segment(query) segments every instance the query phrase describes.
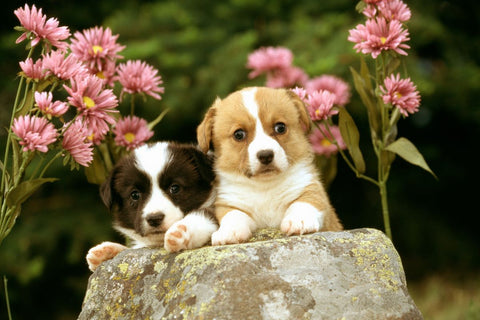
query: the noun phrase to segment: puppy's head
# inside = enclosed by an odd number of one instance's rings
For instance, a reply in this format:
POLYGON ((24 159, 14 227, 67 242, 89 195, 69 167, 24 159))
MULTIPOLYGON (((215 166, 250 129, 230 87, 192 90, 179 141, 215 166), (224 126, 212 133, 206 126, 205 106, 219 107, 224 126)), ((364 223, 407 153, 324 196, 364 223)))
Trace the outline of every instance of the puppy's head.
POLYGON ((310 127, 310 119, 303 102, 290 90, 259 87, 244 89, 231 94, 223 100, 217 98, 212 107, 208 110, 204 119, 197 129, 197 139, 200 147, 205 151, 211 149, 215 150, 216 160, 216 169, 221 172, 239 173, 248 177, 267 176, 281 172, 301 160, 310 159, 311 155, 311 149, 306 134, 310 127))
POLYGON ((101 187, 101 196, 104 203, 114 215, 114 227, 138 243, 146 245, 162 245, 164 234, 171 225, 193 210, 208 206, 212 200, 212 185, 214 178, 211 160, 194 146, 160 142, 155 144, 142 146, 129 155, 118 162, 109 177, 101 187))

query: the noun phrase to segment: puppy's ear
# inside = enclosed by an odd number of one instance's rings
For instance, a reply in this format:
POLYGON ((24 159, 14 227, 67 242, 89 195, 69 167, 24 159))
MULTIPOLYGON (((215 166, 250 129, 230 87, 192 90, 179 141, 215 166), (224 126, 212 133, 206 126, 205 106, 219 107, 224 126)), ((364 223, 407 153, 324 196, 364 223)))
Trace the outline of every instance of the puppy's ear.
POLYGON ((192 152, 191 153, 195 163, 197 169, 202 178, 209 182, 210 184, 215 179, 215 175, 213 169, 213 157, 210 153, 208 155, 199 150, 195 148, 192 148, 192 152))
POLYGON ((106 179, 100 187, 100 195, 102 200, 106 207, 110 210, 112 209, 113 201, 113 185, 114 175, 116 170, 114 169, 106 179))
POLYGON ((213 125, 214 119, 216 112, 216 105, 220 103, 221 101, 218 97, 212 106, 208 110, 201 124, 197 128, 197 141, 200 148, 205 154, 210 150, 211 146, 213 130, 213 125))
POLYGON ((299 118, 300 120, 303 124, 306 132, 309 132, 311 128, 311 119, 304 103, 297 94, 290 90, 286 90, 286 92, 289 97, 292 101, 297 109, 299 113, 299 118))

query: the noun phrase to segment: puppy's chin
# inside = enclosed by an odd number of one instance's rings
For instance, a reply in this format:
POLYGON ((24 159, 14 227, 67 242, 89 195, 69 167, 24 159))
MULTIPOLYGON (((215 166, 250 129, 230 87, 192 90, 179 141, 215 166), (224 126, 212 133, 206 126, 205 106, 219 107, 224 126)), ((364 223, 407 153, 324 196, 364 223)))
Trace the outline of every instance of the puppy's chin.
POLYGON ((281 173, 283 171, 278 168, 278 167, 271 165, 267 165, 269 166, 262 166, 257 169, 254 171, 250 170, 246 175, 250 178, 267 178, 275 176, 281 173))

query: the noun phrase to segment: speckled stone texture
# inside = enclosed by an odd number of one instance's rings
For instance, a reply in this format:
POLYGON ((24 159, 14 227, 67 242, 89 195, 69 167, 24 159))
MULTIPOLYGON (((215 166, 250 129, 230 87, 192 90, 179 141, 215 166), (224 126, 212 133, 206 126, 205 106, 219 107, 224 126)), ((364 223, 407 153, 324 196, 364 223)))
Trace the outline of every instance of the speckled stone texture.
POLYGON ((286 237, 273 230, 264 230, 255 236, 255 241, 243 244, 202 248, 169 255, 164 250, 152 249, 126 250, 113 259, 102 264, 91 276, 79 320, 104 319, 281 319, 424 319, 408 293, 405 277, 400 258, 391 242, 382 232, 372 229, 358 229, 344 232, 324 232, 301 236, 286 237))

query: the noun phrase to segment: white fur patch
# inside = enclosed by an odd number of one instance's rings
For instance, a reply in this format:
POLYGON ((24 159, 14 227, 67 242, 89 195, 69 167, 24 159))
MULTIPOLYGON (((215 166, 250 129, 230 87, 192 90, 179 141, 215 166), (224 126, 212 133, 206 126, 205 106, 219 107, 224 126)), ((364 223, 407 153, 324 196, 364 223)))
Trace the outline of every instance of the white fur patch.
POLYGON ((303 193, 305 188, 318 178, 309 163, 297 163, 285 171, 270 177, 249 178, 241 175, 222 172, 218 172, 219 178, 219 182, 217 198, 219 202, 228 204, 234 207, 244 210, 250 214, 255 223, 256 227, 261 228, 270 227, 275 228, 279 228, 282 220, 284 217, 289 205, 297 199, 303 193))
POLYGON ((248 112, 256 119, 255 135, 248 148, 248 155, 250 170, 253 175, 254 175, 261 169, 262 165, 257 157, 257 152, 264 150, 272 150, 274 155, 272 165, 281 171, 283 171, 288 168, 289 163, 286 154, 284 150, 277 141, 265 133, 263 125, 259 116, 259 110, 258 105, 255 99, 256 88, 249 90, 242 91, 243 103, 248 112))
POLYGON ((166 215, 162 223, 162 229, 167 230, 172 224, 181 219, 184 215, 182 211, 176 206, 172 202, 159 186, 158 179, 161 173, 171 160, 172 156, 168 148, 168 143, 157 143, 153 145, 145 145, 135 150, 136 162, 138 168, 149 176, 152 187, 149 199, 143 208, 142 217, 144 218, 142 224, 143 229, 147 232, 150 227, 146 221, 149 215, 160 212, 166 215))
POLYGON ((219 245, 239 243, 243 242, 247 240, 251 237, 252 233, 255 229, 255 223, 248 215, 241 211, 237 210, 232 210, 225 215, 221 221, 220 227, 217 231, 212 234, 212 245, 219 245))
POLYGON ((165 249, 169 252, 177 252, 184 249, 191 249, 201 247, 211 240, 212 233, 217 230, 218 227, 214 221, 207 217, 201 212, 192 212, 181 220, 176 222, 170 227, 165 235, 165 249))
POLYGON ((288 235, 295 234, 303 234, 317 232, 323 227, 324 212, 320 211, 310 204, 305 202, 297 201, 299 202, 295 202, 287 209, 285 217, 281 224, 281 231, 288 235))

